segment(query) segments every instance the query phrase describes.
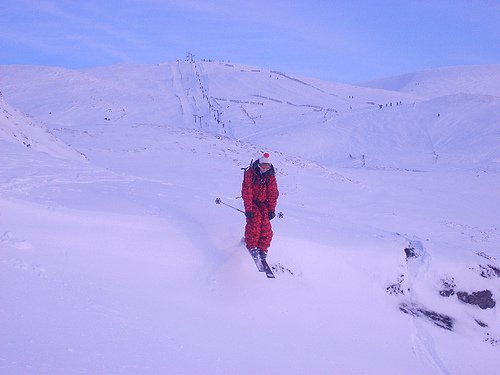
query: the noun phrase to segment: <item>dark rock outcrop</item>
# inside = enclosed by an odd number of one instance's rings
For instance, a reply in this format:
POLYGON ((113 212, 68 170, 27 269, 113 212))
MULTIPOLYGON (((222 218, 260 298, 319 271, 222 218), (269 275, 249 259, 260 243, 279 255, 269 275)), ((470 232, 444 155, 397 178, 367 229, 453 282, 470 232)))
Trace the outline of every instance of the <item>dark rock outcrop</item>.
POLYGON ((415 248, 410 246, 408 246, 408 247, 404 249, 405 253, 407 259, 412 258, 418 258, 419 256, 419 255, 415 248))
POLYGON ((424 317, 431 321, 436 325, 441 328, 451 331, 453 330, 454 319, 447 315, 438 313, 434 311, 428 310, 425 307, 414 304, 401 303, 398 308, 404 313, 417 317, 424 317))
POLYGON ((496 278, 500 278, 500 269, 497 267, 490 264, 485 265, 487 266, 481 265, 479 265, 481 271, 480 274, 481 277, 491 279, 496 278))
POLYGON ((495 307, 496 303, 490 290, 484 290, 482 291, 478 291, 471 294, 464 292, 456 292, 458 299, 465 303, 469 304, 476 305, 482 309, 486 309, 495 307))
POLYGON ((397 282, 389 284, 386 288, 386 292, 389 294, 394 295, 405 295, 404 287, 403 286, 404 278, 404 274, 402 274, 398 277, 397 282))

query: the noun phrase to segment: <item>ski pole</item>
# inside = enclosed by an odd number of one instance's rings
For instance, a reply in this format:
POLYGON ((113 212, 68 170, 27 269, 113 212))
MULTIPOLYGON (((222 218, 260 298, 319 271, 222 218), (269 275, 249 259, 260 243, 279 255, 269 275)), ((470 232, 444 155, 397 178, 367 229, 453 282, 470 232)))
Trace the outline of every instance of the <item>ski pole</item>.
MULTIPOLYGON (((233 209, 238 211, 244 214, 245 214, 245 211, 242 210, 228 204, 227 204, 220 199, 221 198, 216 198, 215 201, 216 204, 222 204, 233 209)), ((284 216, 283 212, 278 212, 277 215, 278 218, 283 218, 284 216)))
POLYGON ((222 202, 220 198, 216 198, 215 203, 218 204, 222 204, 229 207, 242 213, 245 214, 245 211, 242 210, 225 203, 226 202, 222 202))

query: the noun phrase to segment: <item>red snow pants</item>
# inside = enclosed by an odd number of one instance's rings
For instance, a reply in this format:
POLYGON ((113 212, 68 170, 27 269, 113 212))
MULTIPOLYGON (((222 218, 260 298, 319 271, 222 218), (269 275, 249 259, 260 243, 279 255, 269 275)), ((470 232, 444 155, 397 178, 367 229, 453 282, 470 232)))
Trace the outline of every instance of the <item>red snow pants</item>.
POLYGON ((272 240, 273 233, 269 217, 269 209, 266 204, 254 204, 255 208, 252 211, 255 217, 246 219, 245 234, 245 241, 248 248, 253 248, 257 247, 267 252, 272 240))

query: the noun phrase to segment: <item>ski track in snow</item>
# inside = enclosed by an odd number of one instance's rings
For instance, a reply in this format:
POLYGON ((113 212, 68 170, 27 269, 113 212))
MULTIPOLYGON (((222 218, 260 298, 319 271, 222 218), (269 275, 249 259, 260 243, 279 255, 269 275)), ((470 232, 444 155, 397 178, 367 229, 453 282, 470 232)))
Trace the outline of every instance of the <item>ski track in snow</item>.
MULTIPOLYGON (((408 295, 410 303, 414 306, 421 306, 422 303, 415 294, 414 290, 415 286, 421 279, 425 277, 431 264, 432 258, 430 254, 425 249, 421 240, 410 240, 407 248, 414 250, 414 255, 406 258, 407 284, 408 295)), ((422 317, 411 315, 412 327, 412 339, 413 349, 416 355, 421 359, 430 363, 436 369, 439 374, 447 375, 451 373, 445 367, 435 349, 435 345, 433 339, 422 322, 422 317)))
POLYGON ((432 337, 427 330, 426 326, 421 322, 421 318, 412 316, 412 321, 413 328, 412 337, 413 352, 421 359, 431 364, 435 368, 437 373, 444 375, 452 374, 446 368, 444 364, 441 360, 436 350, 433 338, 432 337))

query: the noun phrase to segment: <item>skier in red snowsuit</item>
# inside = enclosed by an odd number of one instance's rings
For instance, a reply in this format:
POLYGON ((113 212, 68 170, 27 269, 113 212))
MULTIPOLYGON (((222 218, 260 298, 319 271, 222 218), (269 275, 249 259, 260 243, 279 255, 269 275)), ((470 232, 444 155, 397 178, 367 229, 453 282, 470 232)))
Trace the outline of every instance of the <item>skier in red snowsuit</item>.
POLYGON ((279 194, 274 168, 271 162, 269 153, 265 153, 262 157, 254 162, 245 172, 242 188, 242 195, 244 203, 246 220, 245 235, 246 245, 253 257, 261 256, 261 259, 265 259, 273 236, 273 233, 270 221, 275 217, 275 211, 279 194))

